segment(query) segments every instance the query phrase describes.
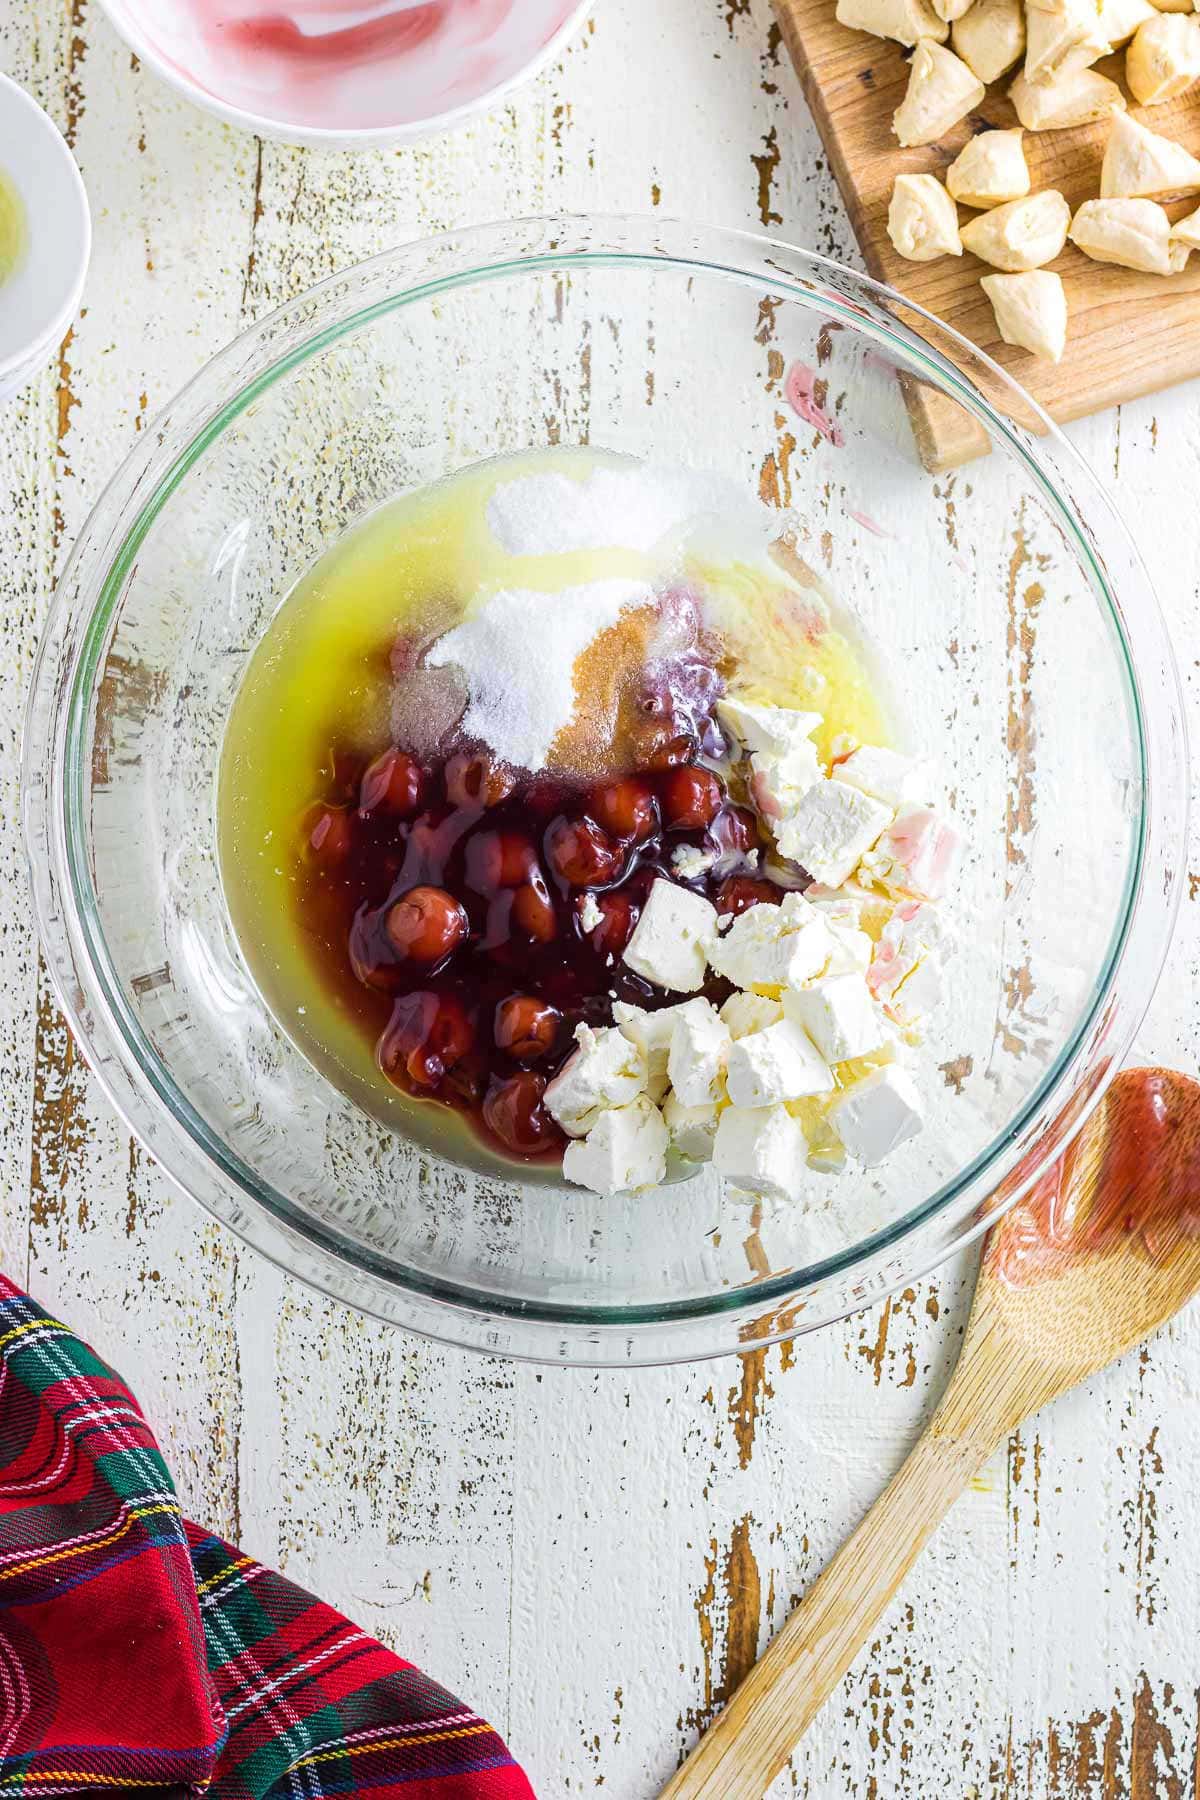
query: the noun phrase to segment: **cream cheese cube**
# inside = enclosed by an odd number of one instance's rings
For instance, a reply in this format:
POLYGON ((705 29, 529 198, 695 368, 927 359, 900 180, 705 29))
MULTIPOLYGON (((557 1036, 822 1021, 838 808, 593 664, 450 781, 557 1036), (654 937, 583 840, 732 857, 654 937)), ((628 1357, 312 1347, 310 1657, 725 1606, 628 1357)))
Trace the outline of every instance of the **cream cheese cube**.
POLYGON ((669 1049, 668 1074, 671 1087, 679 1103, 687 1107, 713 1105, 720 1098, 725 1067, 732 1041, 728 1027, 708 1000, 696 999, 672 1009, 675 1021, 669 1049))
POLYGON ((661 877, 654 883, 623 957, 627 966, 653 984, 672 991, 693 992, 703 985, 707 969, 708 952, 716 934, 717 912, 706 899, 661 877))
POLYGON ((830 929, 836 944, 826 972, 832 974, 852 972, 865 974, 871 963, 875 947, 868 933, 831 919, 830 929))
POLYGON ((921 1130, 924 1122, 918 1089, 907 1071, 893 1064, 875 1071, 847 1090, 829 1109, 829 1122, 849 1153, 867 1168, 876 1166, 921 1130))
POLYGON ((863 857, 863 874, 895 894, 934 900, 941 898, 952 878, 958 855, 959 839, 954 829, 929 807, 910 807, 902 810, 871 852, 863 857))
POLYGON ((643 1093, 628 1104, 601 1113, 586 1138, 569 1143, 564 1153, 563 1172, 566 1179, 602 1194, 641 1190, 659 1184, 665 1177, 668 1130, 660 1112, 643 1093))
POLYGON ((773 824, 796 810, 807 792, 825 777, 814 745, 808 741, 784 755, 766 751, 756 751, 750 756, 751 775, 749 785, 751 796, 761 815, 773 824))
POLYGON ((819 882, 835 888, 848 878, 864 855, 892 821, 893 809, 837 778, 822 781, 805 795, 799 807, 776 828, 776 839, 781 852, 809 872, 819 882))
POLYGON ((822 714, 727 697, 717 702, 716 710, 721 724, 749 753, 759 752, 778 757, 784 757, 805 745, 822 721, 822 714))
POLYGON ((851 880, 836 888, 817 883, 805 890, 805 898, 822 912, 831 923, 845 924, 876 937, 892 915, 895 903, 891 897, 851 880))
POLYGON ((828 976, 799 991, 789 991, 784 997, 785 1017, 802 1027, 829 1063, 840 1063, 871 1053, 882 1046, 887 1036, 887 1025, 862 974, 851 973, 828 976))
POLYGON ((764 1107, 831 1092, 834 1086, 832 1074, 805 1031, 786 1017, 764 1030, 735 1041, 729 1052, 726 1076, 728 1096, 735 1107, 748 1108, 764 1107))
POLYGON ((837 765, 837 778, 896 810, 905 805, 929 801, 932 783, 928 766, 923 762, 884 747, 864 745, 855 750, 847 759, 837 765))
POLYGON ((728 998, 720 1008, 720 1015, 734 1040, 765 1029, 783 1017, 782 1003, 775 998, 746 992, 736 992, 728 998))
POLYGON ((646 1092, 655 1103, 661 1100, 669 1085, 668 1062, 671 1039, 674 1031, 676 1008, 666 1008, 656 1011, 649 1011, 626 1002, 616 1001, 613 1007, 614 1023, 621 1033, 644 1057, 647 1069, 646 1092))
POLYGON ((663 1116, 669 1135, 671 1146, 682 1156, 693 1162, 707 1162, 711 1160, 719 1116, 716 1104, 689 1106, 683 1105, 674 1094, 669 1094, 663 1106, 663 1116))
POLYGON ((877 1000, 885 1004, 890 1003, 897 991, 914 973, 919 966, 936 953, 948 954, 953 948, 953 938, 936 908, 927 902, 906 901, 898 905, 879 936, 866 977, 868 986, 877 1000))
POLYGON ((941 1003, 944 991, 940 964, 936 957, 928 956, 921 961, 895 991, 888 1005, 888 1012, 902 1027, 911 1028, 916 1026, 941 1003))
POLYGON ((584 1023, 576 1027, 575 1038, 578 1047, 545 1090, 544 1105, 568 1136, 585 1136, 600 1110, 626 1105, 645 1090, 647 1072, 645 1056, 619 1030, 607 1026, 595 1031, 584 1023))
POLYGON ((789 893, 778 906, 763 902, 747 909, 713 945, 709 953, 712 967, 740 988, 759 993, 777 993, 790 984, 798 985, 825 969, 836 945, 826 919, 797 893, 789 893))
POLYGON ((732 1185, 762 1197, 786 1200, 798 1199, 802 1193, 806 1170, 807 1145, 802 1128, 783 1105, 756 1109, 728 1107, 720 1114, 714 1144, 713 1165, 732 1185))

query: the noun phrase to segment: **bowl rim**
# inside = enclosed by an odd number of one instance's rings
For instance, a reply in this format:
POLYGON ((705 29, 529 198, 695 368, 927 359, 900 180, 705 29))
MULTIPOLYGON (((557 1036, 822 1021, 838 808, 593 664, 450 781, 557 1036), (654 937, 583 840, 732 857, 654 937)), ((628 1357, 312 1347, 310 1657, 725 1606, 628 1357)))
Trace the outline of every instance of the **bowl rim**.
POLYGON ((267 140, 302 147, 331 150, 382 147, 418 142, 430 136, 453 129, 498 106, 527 83, 533 81, 561 56, 570 41, 580 30, 600 0, 577 0, 572 13, 535 54, 508 76, 469 101, 416 121, 391 125, 345 128, 309 125, 240 108, 198 82, 172 62, 150 39, 128 0, 99 0, 100 6, 118 34, 157 77, 190 102, 227 123, 267 140))
MULTIPOLYGON (((917 338, 893 309, 920 316, 979 361, 1042 422, 1048 437, 1105 511, 1142 573, 1162 642, 1173 727, 1185 734, 1181 687, 1161 613, 1130 536, 1084 461, 1011 377, 951 328, 899 294, 825 257, 761 235, 633 215, 563 216, 496 223, 420 240, 333 275, 241 333, 182 389, 115 474, 81 532, 54 596, 31 687, 23 773, 25 830, 38 918, 56 992, 108 1097, 128 1126, 178 1185, 279 1266, 367 1312, 454 1344, 480 1344, 480 1332, 451 1329, 454 1318, 531 1328, 534 1334, 585 1332, 588 1351, 490 1343, 507 1354, 554 1361, 665 1361, 671 1356, 594 1353, 610 1336, 710 1323, 714 1330, 896 1251, 997 1164, 1032 1123, 1054 1124, 1047 1100, 1072 1096, 1087 1040, 1116 984, 1144 889, 1151 793, 1145 701, 1123 611, 1093 553, 1086 521, 1057 491, 1029 434, 997 412, 937 347, 917 338), (919 1206, 836 1255, 756 1284, 680 1301, 611 1308, 514 1300, 400 1267, 296 1210, 236 1159, 175 1089, 115 983, 106 979, 104 945, 80 900, 79 874, 88 877, 86 840, 65 771, 86 767, 80 741, 90 707, 78 705, 81 675, 88 695, 131 562, 164 499, 234 417, 288 370, 374 318, 437 293, 545 266, 624 263, 684 266, 699 274, 784 283, 802 304, 815 304, 799 277, 772 259, 772 251, 887 303, 889 324, 869 319, 836 289, 820 289, 821 308, 841 312, 857 332, 892 344, 928 368, 1020 458, 1093 575, 1123 659, 1141 761, 1139 820, 1120 913, 1102 970, 1067 1042, 1001 1134, 919 1206), (428 280, 395 285, 384 299, 350 310, 271 359, 179 442, 147 499, 138 493, 175 416, 237 364, 240 354, 283 327, 322 295, 397 262, 431 263, 448 248, 471 252, 468 265, 428 280), (180 1137, 257 1209, 251 1215, 233 1199, 224 1209, 191 1189, 168 1155, 180 1137), (107 514, 116 515, 104 546, 104 574, 87 612, 64 621, 71 581, 107 514), (40 719, 56 622, 83 636, 53 685, 67 718, 48 745, 40 719), (344 1291, 364 1278, 434 1310, 415 1320, 380 1296, 344 1291), (511 245, 523 230, 550 238, 542 254, 479 258, 479 249, 511 245), (726 248, 728 263, 661 247, 678 234, 726 248), (595 247, 562 250, 558 240, 573 229, 608 240, 595 247), (159 1116, 152 1122, 130 1115, 147 1088, 159 1116), (51 847, 68 879, 52 881, 40 846, 51 847), (644 240, 636 250, 610 248, 630 231, 644 240), (71 896, 64 913, 59 888, 71 896)), ((1151 977, 1126 1021, 1106 1074, 1072 1115, 1067 1130, 1004 1197, 1015 1201, 1079 1129, 1128 1049, 1161 969, 1182 887, 1182 859, 1175 856, 1167 870, 1151 977)), ((1177 850, 1186 827, 1187 795, 1176 794, 1165 834, 1177 850)), ((815 1316, 748 1340, 762 1344, 827 1321, 815 1316)), ((740 1332, 707 1349, 680 1351, 684 1358, 747 1347, 740 1332)), ((989 1222, 969 1225, 930 1261, 939 1261, 989 1222)), ((907 1266, 892 1281, 913 1279, 907 1266)))

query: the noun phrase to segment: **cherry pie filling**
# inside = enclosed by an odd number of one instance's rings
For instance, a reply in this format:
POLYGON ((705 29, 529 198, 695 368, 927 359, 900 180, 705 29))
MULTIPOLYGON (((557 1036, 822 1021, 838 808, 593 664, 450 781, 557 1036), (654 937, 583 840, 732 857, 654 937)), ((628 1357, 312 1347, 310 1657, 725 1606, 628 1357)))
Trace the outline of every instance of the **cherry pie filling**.
MULTIPOLYGON (((567 1140, 542 1103, 546 1086, 571 1053, 577 1024, 611 1024, 614 998, 652 1010, 680 1001, 629 970, 621 960, 654 880, 676 879, 729 915, 781 894, 763 875, 759 818, 712 765, 725 749, 707 706, 659 727, 644 767, 598 784, 510 771, 477 747, 425 762, 396 747, 370 759, 345 744, 333 750, 320 799, 305 813, 298 919, 320 969, 343 1009, 369 1034, 381 1070, 403 1092, 455 1108, 505 1153, 533 1161, 559 1157, 567 1140), (684 846, 711 859, 689 880, 672 858, 684 846)), ((714 976, 700 992, 718 1005, 734 990, 714 976)))

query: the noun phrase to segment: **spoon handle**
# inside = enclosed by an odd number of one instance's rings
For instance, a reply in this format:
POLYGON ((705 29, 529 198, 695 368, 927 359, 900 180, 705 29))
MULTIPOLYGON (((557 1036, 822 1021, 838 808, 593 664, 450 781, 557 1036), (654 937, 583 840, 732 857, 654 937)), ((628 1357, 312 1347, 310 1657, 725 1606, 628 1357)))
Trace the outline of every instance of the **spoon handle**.
POLYGON ((821 1708, 840 1682, 938 1524, 988 1456, 995 1441, 974 1432, 948 1434, 938 1428, 944 1417, 941 1410, 870 1512, 811 1587, 690 1757, 663 1789, 659 1800, 760 1800, 821 1708))

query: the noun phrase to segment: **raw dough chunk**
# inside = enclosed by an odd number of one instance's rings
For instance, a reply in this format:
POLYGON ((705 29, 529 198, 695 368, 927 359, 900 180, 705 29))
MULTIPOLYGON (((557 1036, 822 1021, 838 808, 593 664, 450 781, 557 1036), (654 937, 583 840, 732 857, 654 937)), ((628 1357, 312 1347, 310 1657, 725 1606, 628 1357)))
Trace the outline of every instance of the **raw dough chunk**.
POLYGON ((1043 359, 1058 363, 1065 347, 1067 324, 1067 304, 1061 276, 1050 271, 1041 269, 1018 273, 1003 273, 983 277, 980 283, 991 302, 1000 334, 1005 343, 1026 349, 1043 359))
POLYGON ((1148 0, 1104 0, 1100 15, 1100 31, 1112 48, 1116 49, 1127 43, 1141 25, 1154 16, 1155 10, 1148 0))
POLYGON ((922 38, 931 38, 943 43, 949 34, 949 27, 926 0, 837 0, 836 15, 838 22, 850 28, 865 31, 882 38, 891 39, 911 48, 922 38))
POLYGON ((919 262, 930 261, 944 254, 962 256, 955 202, 936 177, 930 174, 900 174, 895 180, 888 215, 888 233, 897 252, 906 259, 919 262))
POLYGON ((1063 13, 1051 13, 1032 6, 1027 10, 1027 45, 1024 68, 1025 79, 1034 84, 1044 85, 1052 83, 1064 76, 1085 69, 1109 51, 1110 46, 1101 32, 1098 12, 1090 0, 1074 0, 1071 8, 1063 13))
POLYGON ((1195 18, 1165 13, 1139 27, 1126 53, 1125 71, 1127 84, 1137 101, 1144 106, 1158 104, 1181 95, 1200 78, 1200 23, 1195 18))
POLYGON ((1063 195, 1055 190, 1047 191, 1007 203, 970 221, 961 231, 963 246, 994 267, 1011 272, 1031 270, 1053 260, 1063 249, 1071 219, 1070 209, 1063 195))
POLYGON ((1126 108, 1126 101, 1117 84, 1092 69, 1081 69, 1072 72, 1049 86, 1029 82, 1022 71, 1009 89, 1009 95, 1022 125, 1033 132, 1091 124, 1126 108))
POLYGON ((1180 272, 1187 260, 1190 248, 1178 239, 1172 243, 1170 222, 1163 208, 1151 200, 1111 198, 1086 201, 1076 212, 1070 228, 1070 238, 1084 254, 1097 261, 1111 263, 1149 273, 1165 275, 1180 272))
POLYGON ((1200 249, 1200 209, 1172 224, 1170 235, 1172 243, 1183 245, 1191 249, 1200 249))
POLYGON ((972 7, 953 27, 952 42, 954 50, 982 82, 989 83, 998 79, 1014 66, 1024 53, 1026 42, 1025 12, 1021 0, 974 0, 972 7))
POLYGON ((1010 130, 992 130, 972 136, 946 173, 946 186, 953 198, 968 206, 986 209, 1029 195, 1031 181, 1023 149, 1023 132, 1018 127, 1010 130))
POLYGON ((1102 198, 1147 198, 1159 200, 1200 192, 1200 161, 1175 141, 1151 131, 1127 114, 1114 115, 1102 165, 1100 192, 1102 198))
POLYGON ((923 38, 917 45, 912 58, 906 95, 893 117, 893 129, 901 145, 907 147, 934 142, 984 99, 986 90, 967 65, 940 44, 923 38))

